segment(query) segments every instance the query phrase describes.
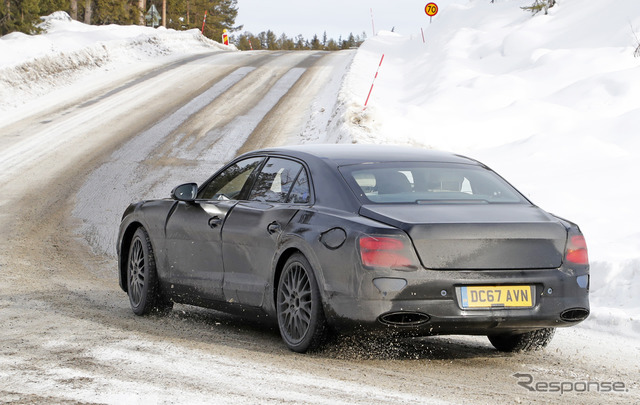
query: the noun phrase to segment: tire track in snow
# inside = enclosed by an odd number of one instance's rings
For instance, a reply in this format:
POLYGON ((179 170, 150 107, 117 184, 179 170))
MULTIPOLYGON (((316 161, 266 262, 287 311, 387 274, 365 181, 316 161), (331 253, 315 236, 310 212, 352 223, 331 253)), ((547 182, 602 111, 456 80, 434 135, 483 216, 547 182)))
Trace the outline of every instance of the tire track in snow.
MULTIPOLYGON (((28 167, 54 153, 64 153, 66 149, 76 147, 80 144, 86 143, 84 138, 100 136, 113 133, 115 128, 125 131, 136 123, 136 119, 129 111, 140 111, 140 107, 147 105, 168 91, 167 87, 174 83, 180 83, 181 78, 201 75, 204 62, 218 63, 233 59, 233 54, 215 54, 206 58, 190 62, 178 69, 167 71, 157 75, 152 75, 150 79, 140 82, 133 82, 126 91, 120 91, 81 108, 72 108, 61 112, 49 120, 20 129, 13 144, 7 145, 0 153, 0 181, 8 180, 28 167)), ((230 68, 226 67, 213 76, 221 76, 230 68)), ((4 139, 11 129, 2 128, 4 139)))
POLYGON ((72 214, 84 221, 82 233, 87 237, 90 244, 95 247, 101 241, 105 241, 106 245, 101 253, 114 254, 117 220, 132 197, 131 191, 147 188, 151 186, 137 173, 139 164, 162 142, 190 117, 205 107, 253 70, 253 67, 241 67, 215 84, 210 88, 166 118, 126 143, 114 153, 110 161, 104 164, 92 173, 79 191, 76 206, 72 214))
POLYGON ((214 85, 199 101, 195 99, 164 120, 157 123, 119 148, 108 161, 92 173, 79 191, 73 216, 82 220, 81 233, 98 253, 111 255, 115 254, 115 244, 117 229, 122 212, 130 202, 143 199, 167 197, 171 188, 180 183, 190 181, 202 181, 208 177, 221 165, 232 157, 268 113, 290 90, 307 69, 299 66, 316 53, 297 52, 281 54, 270 54, 270 60, 256 67, 250 66, 241 67, 232 74, 214 85))

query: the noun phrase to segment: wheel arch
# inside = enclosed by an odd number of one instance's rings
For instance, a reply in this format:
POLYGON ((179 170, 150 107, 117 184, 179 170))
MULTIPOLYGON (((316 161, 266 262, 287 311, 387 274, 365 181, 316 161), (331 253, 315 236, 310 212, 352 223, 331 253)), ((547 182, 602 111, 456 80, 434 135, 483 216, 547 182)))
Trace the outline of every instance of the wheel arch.
POLYGON ((284 243, 278 254, 274 257, 273 268, 273 278, 268 293, 268 300, 265 306, 265 310, 275 316, 276 306, 277 289, 279 280, 285 265, 288 259, 295 254, 299 253, 305 257, 311 265, 317 282, 323 304, 326 303, 325 290, 325 280, 322 268, 318 259, 311 247, 306 244, 304 240, 297 236, 293 236, 287 243, 284 243))
POLYGON ((120 286, 124 292, 128 292, 127 273, 127 262, 129 254, 129 251, 133 237, 138 228, 143 228, 142 222, 134 221, 129 224, 123 233, 120 244, 119 249, 120 253, 118 258, 119 274, 119 280, 120 286))
POLYGON ((283 251, 281 255, 277 259, 274 270, 274 274, 272 286, 270 293, 270 302, 272 302, 275 309, 275 304, 277 296, 277 291, 279 280, 285 264, 290 257, 297 253, 305 254, 296 247, 289 247, 283 251))

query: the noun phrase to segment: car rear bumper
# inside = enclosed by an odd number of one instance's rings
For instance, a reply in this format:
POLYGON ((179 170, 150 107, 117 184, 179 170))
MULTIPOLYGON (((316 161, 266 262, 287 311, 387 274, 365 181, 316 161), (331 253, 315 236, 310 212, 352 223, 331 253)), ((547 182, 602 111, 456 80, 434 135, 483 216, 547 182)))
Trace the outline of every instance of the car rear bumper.
POLYGON ((341 330, 357 329, 364 330, 390 330, 416 335, 461 334, 485 335, 504 332, 524 332, 541 328, 573 326, 585 319, 589 313, 588 286, 588 265, 580 269, 527 270, 509 271, 433 271, 425 270, 389 275, 369 274, 362 280, 358 294, 329 294, 325 308, 327 317, 331 323, 338 325, 341 330), (490 286, 520 285, 531 285, 533 293, 533 306, 529 308, 508 308, 466 309, 461 306, 460 287, 475 285, 490 286), (403 285, 401 281, 379 282, 383 280, 406 280, 406 285, 396 291, 390 291, 403 285))

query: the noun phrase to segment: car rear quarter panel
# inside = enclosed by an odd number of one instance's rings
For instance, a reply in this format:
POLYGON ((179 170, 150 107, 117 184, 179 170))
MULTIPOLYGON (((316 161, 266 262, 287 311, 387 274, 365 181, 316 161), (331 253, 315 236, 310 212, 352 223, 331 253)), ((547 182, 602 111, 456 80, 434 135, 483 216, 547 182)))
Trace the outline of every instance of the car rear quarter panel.
POLYGON ((273 261, 274 273, 273 283, 269 286, 272 290, 272 298, 265 309, 270 313, 275 313, 275 293, 280 272, 286 260, 293 252, 300 251, 309 260, 317 279, 325 307, 326 314, 330 319, 334 312, 331 307, 334 297, 339 296, 358 297, 362 295, 362 287, 369 271, 363 268, 360 262, 357 246, 359 236, 366 234, 382 235, 404 233, 397 229, 357 215, 316 206, 314 209, 300 210, 292 220, 287 227, 273 261), (323 238, 323 234, 336 229, 343 230, 346 236, 343 243, 338 246, 328 244, 323 238))

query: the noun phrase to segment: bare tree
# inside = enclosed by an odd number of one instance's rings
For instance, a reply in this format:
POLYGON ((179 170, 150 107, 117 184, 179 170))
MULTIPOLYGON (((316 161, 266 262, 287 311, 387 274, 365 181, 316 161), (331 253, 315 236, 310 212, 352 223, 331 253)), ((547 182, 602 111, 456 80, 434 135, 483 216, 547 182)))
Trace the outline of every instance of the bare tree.
POLYGON ((70 0, 70 5, 71 17, 73 20, 77 20, 78 18, 78 7, 77 0, 70 0))
POLYGON ((146 4, 146 0, 138 0, 139 23, 139 25, 145 25, 145 20, 146 4))
POLYGON ((166 20, 166 9, 167 4, 166 0, 163 0, 162 5, 162 26, 166 28, 167 25, 166 20))
POLYGON ((91 24, 92 12, 92 0, 85 0, 85 4, 84 21, 85 24, 91 24))

